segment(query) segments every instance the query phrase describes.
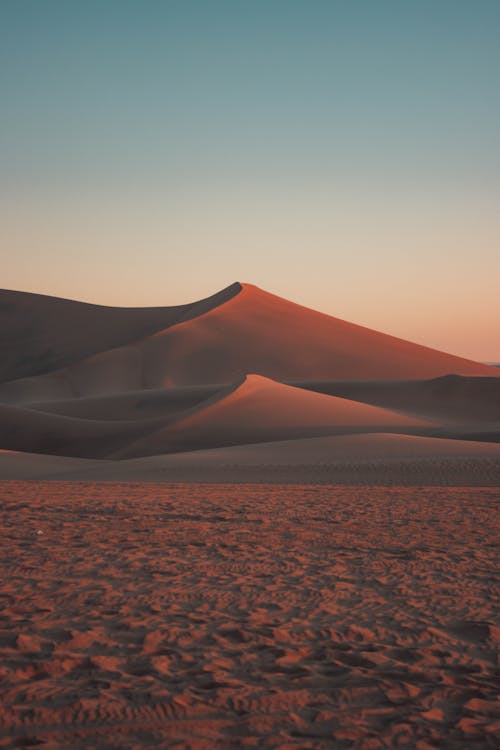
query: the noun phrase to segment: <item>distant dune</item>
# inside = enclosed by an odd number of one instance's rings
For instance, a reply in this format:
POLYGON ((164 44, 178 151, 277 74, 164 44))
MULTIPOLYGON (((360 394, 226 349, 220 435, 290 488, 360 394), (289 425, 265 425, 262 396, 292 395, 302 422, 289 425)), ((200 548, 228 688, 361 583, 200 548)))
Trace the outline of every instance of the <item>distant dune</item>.
POLYGON ((290 481, 370 481, 425 481, 495 483, 500 435, 500 370, 412 343, 304 308, 247 284, 236 283, 197 303, 165 308, 110 308, 20 292, 0 291, 0 451, 0 476, 95 476, 142 479, 240 481, 244 469, 249 480, 290 481))

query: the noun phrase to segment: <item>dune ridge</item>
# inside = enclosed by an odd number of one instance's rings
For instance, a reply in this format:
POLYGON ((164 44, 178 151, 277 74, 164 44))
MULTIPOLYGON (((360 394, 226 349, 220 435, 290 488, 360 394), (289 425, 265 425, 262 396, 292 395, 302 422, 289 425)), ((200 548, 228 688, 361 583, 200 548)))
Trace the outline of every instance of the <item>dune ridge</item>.
POLYGON ((202 300, 182 305, 166 307, 123 308, 106 306, 20 291, 0 289, 0 310, 2 325, 0 332, 0 382, 23 378, 58 369, 103 351, 122 346, 141 339, 159 330, 164 330, 175 323, 202 314, 211 307, 222 304, 241 289, 240 283, 235 283, 202 300))
POLYGON ((315 435, 351 432, 400 430, 409 432, 436 428, 434 424, 364 404, 288 386, 258 375, 250 374, 237 386, 221 392, 207 401, 180 416, 174 423, 147 436, 113 454, 115 458, 194 450, 209 446, 217 447, 240 443, 260 442, 291 437, 295 438, 315 435))
POLYGON ((236 283, 206 300, 179 308, 144 308, 142 313, 118 308, 108 308, 120 318, 120 332, 123 328, 122 315, 137 315, 144 327, 144 317, 149 315, 155 330, 140 338, 137 321, 128 334, 104 346, 102 339, 107 326, 86 325, 85 330, 99 342, 88 357, 88 344, 78 342, 80 356, 67 352, 64 345, 57 357, 72 357, 73 361, 66 367, 44 365, 49 372, 24 379, 23 355, 16 356, 21 362, 15 380, 0 384, 0 400, 13 402, 55 400, 133 390, 173 386, 230 383, 251 372, 282 381, 321 380, 420 379, 452 374, 500 377, 498 369, 418 345, 311 310, 268 293, 248 284, 236 283))

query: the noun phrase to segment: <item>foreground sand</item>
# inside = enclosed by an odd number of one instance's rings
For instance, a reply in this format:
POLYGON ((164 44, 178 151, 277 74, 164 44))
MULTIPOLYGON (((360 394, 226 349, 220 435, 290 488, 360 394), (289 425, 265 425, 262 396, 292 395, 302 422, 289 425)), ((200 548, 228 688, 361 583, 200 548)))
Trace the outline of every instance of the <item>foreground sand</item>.
POLYGON ((500 489, 402 488, 340 488, 320 486, 118 484, 7 482, 0 484, 1 511, 3 516, 0 626, 1 672, 0 747, 87 748, 336 748, 495 748, 500 724, 495 718, 495 660, 500 630, 495 624, 494 567, 500 489))

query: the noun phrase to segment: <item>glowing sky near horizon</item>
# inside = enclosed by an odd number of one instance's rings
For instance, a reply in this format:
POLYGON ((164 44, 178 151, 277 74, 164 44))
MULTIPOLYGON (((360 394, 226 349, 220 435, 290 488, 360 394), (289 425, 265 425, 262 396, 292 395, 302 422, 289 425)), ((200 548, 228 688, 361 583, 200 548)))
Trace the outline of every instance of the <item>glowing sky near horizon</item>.
POLYGON ((236 280, 250 282, 307 306, 402 337, 484 361, 500 361, 500 2, 496 0, 207 0, 2 0, 0 7, 0 175, 1 287, 122 305, 173 305, 204 297, 236 280))

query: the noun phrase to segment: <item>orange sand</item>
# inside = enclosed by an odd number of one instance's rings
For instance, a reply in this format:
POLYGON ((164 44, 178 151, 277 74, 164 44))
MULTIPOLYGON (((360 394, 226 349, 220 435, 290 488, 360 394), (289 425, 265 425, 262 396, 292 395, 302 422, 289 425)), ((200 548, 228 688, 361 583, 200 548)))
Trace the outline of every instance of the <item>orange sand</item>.
POLYGON ((288 749, 464 748, 478 750, 497 747, 498 722, 495 673, 500 627, 494 618, 499 595, 494 586, 495 545, 499 532, 495 506, 500 498, 499 489, 407 489, 202 485, 37 483, 5 482, 0 485, 0 499, 3 516, 0 627, 0 748, 39 746, 51 750, 161 748, 231 750, 241 747, 288 749))
POLYGON ((0 304, 5 296, 12 309, 3 319, 3 330, 0 334, 0 351, 6 352, 5 368, 0 368, 0 402, 50 401, 177 385, 231 383, 251 372, 282 381, 323 380, 422 379, 451 374, 499 377, 498 369, 406 341, 311 310, 266 292, 252 285, 236 283, 205 300, 180 307, 150 308, 105 308, 15 292, 0 291, 0 304))

